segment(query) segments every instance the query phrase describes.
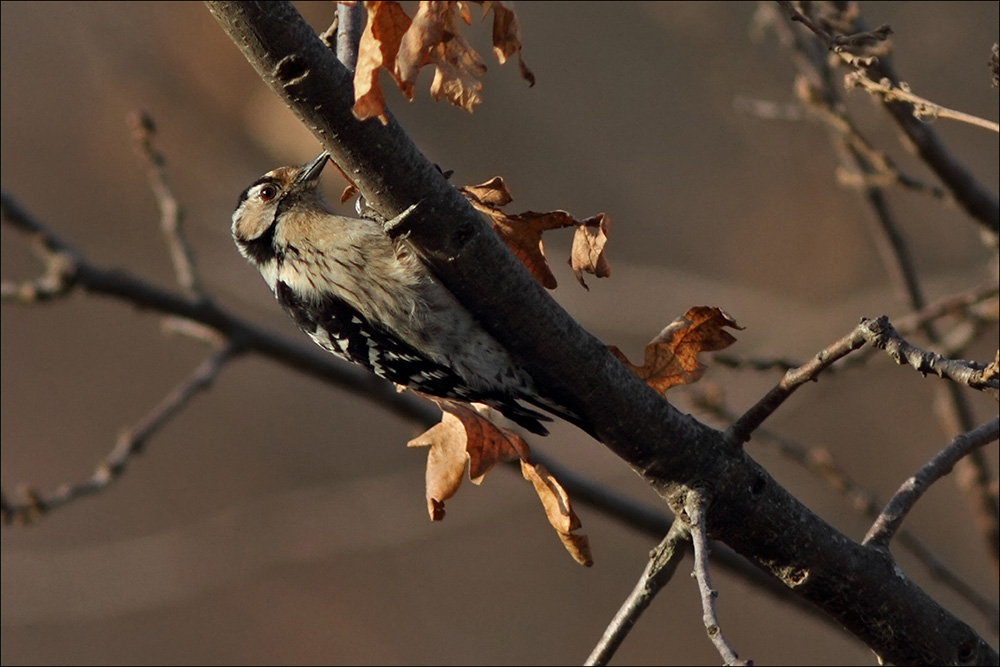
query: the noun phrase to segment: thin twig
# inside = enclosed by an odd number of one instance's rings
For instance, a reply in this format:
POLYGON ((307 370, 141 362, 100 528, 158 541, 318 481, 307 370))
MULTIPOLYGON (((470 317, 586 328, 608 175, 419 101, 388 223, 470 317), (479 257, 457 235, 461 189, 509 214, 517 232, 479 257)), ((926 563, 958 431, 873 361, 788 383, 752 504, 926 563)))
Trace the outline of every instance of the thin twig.
POLYGON ((819 374, 839 359, 862 347, 866 340, 864 330, 876 325, 883 320, 888 321, 884 316, 874 321, 865 319, 852 331, 815 355, 813 359, 799 367, 787 371, 781 381, 726 430, 726 438, 735 446, 745 443, 750 439, 752 433, 789 397, 803 384, 816 379, 819 374))
POLYGON ((32 242, 31 247, 45 267, 42 276, 34 280, 19 282, 3 280, 0 284, 0 293, 3 301, 12 301, 26 304, 45 301, 66 296, 72 289, 75 283, 80 256, 78 252, 62 240, 24 210, 5 190, 0 195, 0 215, 3 221, 29 236, 32 242))
MULTIPOLYGON (((894 319, 895 331, 905 335, 920 329, 927 323, 951 315, 957 315, 977 323, 996 323, 996 314, 992 304, 1000 289, 996 283, 988 283, 940 299, 919 310, 894 319)), ((803 365, 803 361, 781 357, 744 357, 720 352, 712 356, 713 361, 722 366, 739 370, 765 371, 774 370, 787 371, 803 365)), ((825 368, 824 373, 828 375, 864 365, 874 353, 874 348, 866 348, 845 359, 835 366, 825 368)), ((945 347, 954 354, 974 339, 976 331, 970 331, 959 340, 945 347)))
MULTIPOLYGON (((783 43, 791 50, 793 58, 803 76, 803 85, 797 86, 800 99, 827 121, 831 128, 831 138, 848 166, 863 175, 878 174, 881 164, 865 146, 839 99, 828 58, 782 22, 774 22, 783 43)), ((911 106, 899 102, 883 101, 884 106, 904 132, 921 159, 938 175, 956 202, 973 218, 990 230, 993 243, 1000 228, 1000 202, 973 177, 960 161, 949 153, 934 130, 927 124, 913 117, 911 106)), ((882 189, 871 184, 862 191, 877 220, 874 239, 893 284, 913 310, 923 309, 925 301, 915 268, 899 226, 892 215, 882 189)), ((969 469, 957 476, 992 556, 995 569, 1000 570, 1000 510, 992 471, 980 452, 974 452, 958 464, 969 469)), ((956 385, 948 384, 939 389, 944 398, 945 412, 942 416, 946 433, 965 432, 973 427, 972 413, 966 397, 956 385)), ((827 18, 849 32, 864 32, 865 26, 854 6, 827 5, 831 11, 827 18)), ((778 2, 792 20, 800 22, 816 34, 827 50, 835 46, 832 36, 798 11, 790 2, 778 2)), ((877 58, 849 64, 869 69, 876 78, 898 81, 886 53, 877 58)), ((932 323, 928 322, 919 327, 934 346, 940 346, 941 339, 932 323)), ((819 6, 810 3, 808 11, 817 11, 819 6)))
POLYGON ((679 519, 675 519, 674 523, 659 545, 650 552, 650 558, 637 583, 616 614, 586 661, 584 665, 607 665, 642 614, 649 606, 657 594, 671 579, 684 555, 684 545, 690 539, 687 526, 679 519))
POLYGON ((725 665, 751 665, 751 662, 741 660, 736 652, 724 638, 715 608, 715 599, 719 593, 713 589, 709 573, 708 562, 709 550, 706 526, 707 506, 710 499, 706 497, 706 492, 700 489, 693 489, 689 491, 685 508, 690 524, 690 531, 694 554, 694 573, 698 584, 703 612, 703 620, 708 636, 722 657, 725 665))
POLYGON ((982 316, 972 312, 978 308, 987 305, 1000 293, 1000 287, 995 282, 981 285, 959 293, 942 298, 912 313, 898 318, 894 318, 896 330, 901 333, 906 334, 923 328, 925 324, 932 322, 946 315, 960 314, 964 317, 972 316, 978 320, 987 318, 991 321, 996 322, 996 314, 982 316))
MULTIPOLYGON (((883 506, 874 491, 860 484, 838 465, 829 450, 821 447, 808 447, 781 436, 762 426, 754 432, 754 444, 772 446, 778 454, 791 461, 822 480, 845 499, 849 507, 864 516, 875 520, 883 506)), ((984 619, 995 631, 1000 628, 999 607, 952 570, 916 535, 902 527, 897 533, 897 542, 920 562, 932 578, 951 589, 982 614, 984 619)), ((696 407, 716 417, 722 422, 731 423, 737 416, 726 408, 717 395, 703 392, 694 394, 694 403, 696 407)))
POLYGON ((880 97, 886 102, 900 101, 913 105, 913 114, 916 118, 926 121, 941 118, 949 119, 965 123, 994 132, 1000 133, 1000 124, 963 112, 945 107, 913 93, 905 82, 896 86, 887 78, 883 78, 879 81, 872 80, 864 70, 860 70, 849 75, 845 79, 845 84, 849 87, 854 86, 862 88, 869 93, 880 97))
POLYGON ((351 4, 337 4, 337 22, 336 53, 339 61, 353 73, 355 71, 359 52, 359 46, 363 28, 363 19, 365 15, 365 8, 361 2, 351 4))
POLYGON ((879 321, 879 326, 864 327, 862 331, 866 341, 875 348, 882 349, 899 365, 908 364, 924 375, 931 373, 984 392, 996 399, 1000 397, 1000 380, 996 373, 996 368, 990 365, 960 360, 947 359, 938 354, 920 349, 910 344, 898 334, 887 318, 879 321))
POLYGON ((957 436, 905 482, 889 501, 868 532, 863 544, 887 548, 890 541, 901 525, 904 518, 920 498, 933 483, 951 471, 956 463, 972 451, 992 442, 1000 437, 1000 417, 996 417, 975 429, 957 436))
POLYGON ((26 487, 20 493, 21 499, 13 502, 2 496, 2 522, 7 525, 16 522, 27 523, 61 506, 83 497, 103 491, 122 475, 133 458, 142 453, 149 439, 172 418, 188 405, 193 397, 210 386, 222 368, 235 352, 235 348, 227 345, 216 352, 202 363, 189 377, 172 391, 139 422, 119 435, 115 446, 89 478, 81 482, 63 485, 51 493, 45 494, 26 487))
POLYGON ((194 253, 183 232, 183 210, 168 183, 165 166, 166 162, 164 155, 156 148, 153 142, 156 134, 155 124, 151 116, 145 111, 137 111, 132 113, 129 119, 133 137, 139 152, 149 163, 148 180, 160 212, 160 227, 167 245, 178 283, 184 290, 197 298, 205 298, 204 289, 199 280, 194 258, 194 253))

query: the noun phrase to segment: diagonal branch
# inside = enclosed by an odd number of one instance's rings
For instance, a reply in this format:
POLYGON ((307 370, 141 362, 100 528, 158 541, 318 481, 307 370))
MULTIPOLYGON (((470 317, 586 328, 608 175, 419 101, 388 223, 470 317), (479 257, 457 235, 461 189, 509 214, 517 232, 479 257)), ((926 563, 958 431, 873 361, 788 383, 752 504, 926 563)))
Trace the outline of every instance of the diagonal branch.
POLYGON ((993 662, 997 655, 973 630, 945 610, 899 572, 884 553, 855 544, 812 513, 721 434, 667 404, 627 370, 543 292, 464 199, 420 153, 391 117, 384 127, 376 121, 356 122, 350 111, 353 101, 350 75, 287 2, 210 2, 205 3, 267 84, 297 113, 383 218, 390 219, 414 203, 422 203, 410 219, 409 239, 456 297, 535 378, 543 390, 587 420, 602 441, 634 469, 679 514, 689 489, 710 479, 714 496, 708 517, 709 535, 726 543, 839 620, 888 662, 993 662))
POLYGON ((754 431, 800 387, 807 382, 816 380, 817 376, 837 361, 863 346, 866 341, 866 331, 873 327, 879 327, 881 322, 888 323, 888 319, 883 316, 877 320, 864 319, 855 329, 819 352, 808 362, 796 368, 789 369, 780 382, 743 415, 730 426, 726 433, 728 438, 736 445, 740 445, 748 441, 754 431))
POLYGON ((20 501, 11 501, 4 497, 0 498, 1 519, 4 524, 30 521, 79 498, 103 491, 122 475, 133 458, 142 453, 148 440, 187 405, 197 394, 208 389, 223 367, 235 352, 235 348, 227 344, 207 359, 183 382, 172 391, 144 417, 135 425, 120 434, 113 449, 87 480, 78 483, 64 485, 52 493, 43 494, 29 488, 22 489, 20 501))
POLYGON ((683 521, 675 519, 673 524, 659 545, 650 552, 650 558, 637 583, 614 617, 584 664, 589 665, 607 665, 644 611, 648 608, 659 591, 671 580, 685 553, 685 544, 689 539, 689 531, 683 521))
POLYGON ((179 285, 190 294, 202 298, 206 296, 195 266, 194 254, 183 232, 183 211, 179 203, 167 181, 164 156, 156 147, 153 142, 156 130, 152 117, 147 112, 134 112, 129 119, 136 148, 149 164, 148 178, 161 215, 160 226, 169 251, 179 285))
POLYGON ((741 659, 725 638, 720 627, 715 605, 715 599, 719 593, 712 587, 708 563, 709 552, 706 526, 707 520, 707 508, 710 503, 710 498, 704 489, 694 489, 689 493, 686 505, 686 511, 690 521, 690 532, 694 555, 694 570, 700 594, 703 612, 703 620, 708 636, 720 654, 726 665, 752 665, 753 663, 741 659))
POLYGON ((939 452, 915 474, 907 480, 890 500, 873 524, 865 538, 864 543, 882 548, 888 548, 888 544, 901 525, 904 518, 916 503, 934 482, 950 472, 958 461, 969 453, 1000 438, 1000 418, 994 418, 969 432, 956 436, 949 445, 939 452))

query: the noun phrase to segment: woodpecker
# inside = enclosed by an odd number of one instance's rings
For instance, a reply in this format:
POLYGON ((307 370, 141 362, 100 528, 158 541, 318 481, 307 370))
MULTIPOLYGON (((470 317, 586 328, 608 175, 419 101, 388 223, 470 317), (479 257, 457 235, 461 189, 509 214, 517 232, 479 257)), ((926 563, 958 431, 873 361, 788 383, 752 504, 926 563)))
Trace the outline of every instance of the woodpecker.
POLYGON ((319 177, 330 155, 325 151, 303 167, 281 167, 261 176, 242 192, 232 219, 232 234, 239 252, 257 269, 292 320, 321 347, 392 382, 424 394, 454 400, 484 403, 532 433, 544 435, 549 431, 540 423, 552 419, 520 402, 543 409, 588 430, 578 415, 540 394, 533 379, 438 280, 405 239, 390 239, 379 220, 340 216, 330 211, 318 190, 319 177))

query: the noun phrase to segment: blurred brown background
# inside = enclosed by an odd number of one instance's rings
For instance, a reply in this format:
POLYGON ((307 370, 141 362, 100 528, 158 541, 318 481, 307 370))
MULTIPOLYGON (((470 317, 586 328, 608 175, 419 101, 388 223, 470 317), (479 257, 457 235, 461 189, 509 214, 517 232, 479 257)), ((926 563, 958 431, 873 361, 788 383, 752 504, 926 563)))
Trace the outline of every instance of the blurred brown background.
MULTIPOLYGON (((632 585, 656 540, 579 509, 598 564, 583 570, 564 553, 526 483, 505 471, 492 473, 480 489, 465 484, 440 525, 427 521, 422 490, 424 452, 403 447, 416 429, 364 401, 254 357, 231 363, 210 391, 155 437, 120 482, 98 497, 82 500, 27 528, 2 529, 2 663, 174 663, 557 664, 583 661, 632 585)), ((753 36, 754 3, 617 3, 520 3, 526 59, 539 81, 529 90, 512 66, 498 67, 488 51, 488 23, 468 30, 490 66, 482 104, 474 115, 429 100, 427 72, 414 104, 388 92, 389 106, 425 153, 464 185, 504 175, 519 210, 563 208, 579 215, 610 214, 612 278, 579 289, 565 265, 570 236, 551 240, 547 250, 562 285, 554 296, 596 336, 639 357, 643 343, 692 304, 721 305, 745 327, 734 354, 806 357, 846 333, 863 316, 906 314, 878 261, 859 196, 833 184, 834 157, 823 128, 811 122, 761 121, 736 110, 740 97, 789 102, 793 69, 769 32, 753 36)), ((144 169, 130 142, 125 118, 136 107, 152 113, 206 284, 221 303, 292 338, 301 337, 229 239, 230 214, 240 191, 265 170, 314 157, 319 145, 267 89, 200 3, 46 3, 2 5, 2 188, 95 261, 128 269, 166 287, 174 284, 144 169)), ((206 349, 190 339, 161 335, 159 318, 116 301, 78 296, 43 307, 2 306, 2 484, 7 493, 26 481, 45 489, 89 475, 122 428, 134 423, 200 362, 206 349)), ((805 443, 829 448, 838 462, 884 499, 946 441, 932 406, 936 383, 880 358, 871 367, 805 387, 768 425, 805 443)), ((918 93, 953 108, 996 119, 998 93, 988 87, 987 59, 998 25, 998 3, 886 3, 863 5, 869 24, 892 24, 897 68, 918 93)), ((741 655, 763 664, 872 664, 874 656, 851 637, 770 599, 738 579, 716 572, 722 628, 741 655)), ((976 226, 955 209, 898 191, 890 195, 932 299, 985 282, 995 273, 976 226)), ((618 664, 716 664, 719 658, 704 635, 694 580, 678 575, 619 652, 618 664)), ((943 481, 922 501, 907 524, 982 593, 997 600, 997 579, 951 479, 943 481)), ((532 445, 612 487, 655 506, 656 499, 618 459, 568 426, 532 445)), ((751 442, 751 452, 811 508, 856 540, 868 527, 841 498, 804 472, 751 442)), ((938 130, 984 184, 999 181, 996 135, 940 120, 938 130)), ((900 149, 882 112, 858 92, 848 98, 870 135, 917 177, 931 178, 900 149)), ((778 378, 713 368, 705 379, 721 385, 734 409, 744 409, 778 378)), ((989 626, 903 554, 902 569, 997 645, 989 626)), ((1 228, 3 278, 28 279, 38 270, 21 236, 1 228)), ((317 30, 330 24, 332 5, 303 3, 300 7, 317 30)), ((996 414, 995 402, 974 398, 978 422, 996 414)), ((993 359, 995 330, 974 351, 978 360, 993 359)), ((691 412, 682 389, 673 400, 691 412)), ((988 452, 996 474, 996 444, 988 452)))

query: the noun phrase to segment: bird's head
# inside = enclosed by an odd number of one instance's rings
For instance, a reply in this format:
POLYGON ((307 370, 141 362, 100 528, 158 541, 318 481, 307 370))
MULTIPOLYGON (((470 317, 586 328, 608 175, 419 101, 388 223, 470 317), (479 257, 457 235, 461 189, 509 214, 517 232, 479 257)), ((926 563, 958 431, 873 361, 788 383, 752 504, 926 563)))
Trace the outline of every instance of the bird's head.
POLYGON ((330 155, 325 151, 302 167, 281 167, 263 175, 243 191, 232 217, 232 235, 241 253, 258 266, 273 258, 275 251, 273 244, 276 230, 284 216, 295 215, 323 214, 327 212, 318 188, 320 175, 330 155))

